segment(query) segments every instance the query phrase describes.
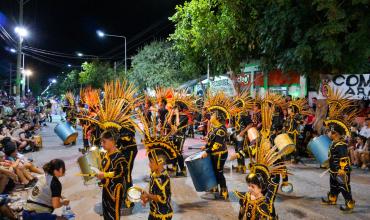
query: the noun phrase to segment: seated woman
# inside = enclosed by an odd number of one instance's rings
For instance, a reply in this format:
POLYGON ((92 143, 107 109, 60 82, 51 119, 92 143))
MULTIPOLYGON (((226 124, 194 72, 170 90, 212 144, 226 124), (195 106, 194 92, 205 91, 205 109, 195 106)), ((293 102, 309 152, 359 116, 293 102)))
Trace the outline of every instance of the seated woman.
POLYGON ((366 152, 366 138, 362 136, 358 136, 360 137, 357 137, 356 149, 354 151, 354 160, 353 162, 354 166, 360 166, 361 164, 361 155, 366 152))
POLYGON ((12 168, 19 178, 21 184, 25 185, 26 188, 32 186, 36 183, 37 179, 33 176, 32 176, 28 170, 41 174, 43 172, 40 170, 31 163, 29 162, 24 162, 17 157, 17 150, 15 144, 12 142, 8 142, 4 150, 6 157, 4 161, 4 165, 8 164, 12 165, 8 168, 12 168))
POLYGON ((370 161, 370 138, 368 138, 365 144, 365 148, 363 150, 360 154, 360 159, 361 165, 362 163, 361 169, 367 169, 365 168, 369 167, 370 161))
POLYGON ((38 181, 36 185, 32 190, 24 207, 23 216, 23 220, 37 220, 41 219, 46 220, 62 220, 66 218, 64 218, 53 214, 54 209, 69 205, 69 200, 62 198, 62 186, 58 178, 64 176, 65 172, 65 164, 63 160, 58 159, 54 159, 44 165, 43 168, 46 174, 38 181))

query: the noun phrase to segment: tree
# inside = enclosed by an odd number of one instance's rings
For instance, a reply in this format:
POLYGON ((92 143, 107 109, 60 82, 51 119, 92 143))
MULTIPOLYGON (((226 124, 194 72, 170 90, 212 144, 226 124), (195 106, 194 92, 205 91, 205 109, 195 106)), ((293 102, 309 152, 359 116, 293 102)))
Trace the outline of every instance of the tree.
POLYGON ((252 59, 260 59, 263 70, 267 72, 272 69, 281 68, 286 72, 297 71, 302 74, 309 74, 316 78, 318 74, 359 73, 369 71, 370 43, 370 21, 369 0, 354 0, 350 1, 336 0, 304 0, 300 1, 290 0, 271 1, 267 0, 192 0, 176 8, 176 13, 169 19, 174 22, 176 27, 175 31, 170 37, 176 48, 185 56, 184 62, 192 63, 195 69, 203 69, 208 60, 217 72, 228 70, 238 71, 240 62, 252 59))
POLYGON ((310 74, 315 78, 319 74, 361 73, 369 71, 370 43, 370 12, 368 0, 354 0, 350 1, 334 0, 295 1, 289 0, 282 0, 280 1, 268 1, 265 6, 259 13, 264 15, 259 19, 258 24, 260 35, 260 42, 262 63, 265 69, 272 69, 278 67, 286 71, 294 70, 304 74, 310 74))
POLYGON ((90 63, 86 62, 82 64, 82 70, 79 74, 79 81, 83 86, 87 86, 88 85, 97 88, 102 88, 104 83, 120 77, 121 73, 115 73, 113 68, 111 68, 109 63, 97 61, 94 61, 90 63))
POLYGON ((132 58, 132 66, 128 78, 137 85, 140 89, 153 88, 160 86, 166 87, 169 86, 175 86, 191 77, 183 72, 180 65, 181 59, 179 55, 172 47, 170 43, 161 41, 155 41, 145 46, 132 58))
POLYGON ((77 70, 72 70, 64 76, 58 78, 58 82, 57 83, 52 85, 50 88, 52 94, 57 95, 65 94, 67 91, 71 91, 77 94, 80 88, 79 77, 79 71, 77 70))
POLYGON ((203 71, 209 61, 215 71, 222 74, 226 70, 239 71, 241 62, 255 56, 257 52, 256 27, 257 16, 255 7, 261 7, 259 1, 229 0, 193 0, 189 2, 185 2, 183 6, 177 6, 175 14, 169 19, 175 23, 176 28, 174 33, 170 35, 170 39, 174 42, 175 48, 179 50, 185 57, 185 62, 192 63, 203 71))

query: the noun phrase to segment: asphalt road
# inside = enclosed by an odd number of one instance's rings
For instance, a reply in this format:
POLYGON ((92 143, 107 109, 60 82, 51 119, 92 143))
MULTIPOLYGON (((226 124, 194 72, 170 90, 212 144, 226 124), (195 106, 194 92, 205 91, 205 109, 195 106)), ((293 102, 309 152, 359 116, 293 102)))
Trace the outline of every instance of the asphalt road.
MULTIPOLYGON (((294 192, 290 194, 279 193, 275 203, 276 209, 280 219, 355 219, 370 219, 370 172, 355 169, 352 173, 351 181, 353 196, 356 201, 356 206, 353 214, 342 214, 339 210, 339 204, 344 204, 343 198, 339 196, 338 205, 329 207, 320 204, 320 196, 325 196, 329 188, 329 176, 319 177, 323 171, 315 161, 309 159, 305 165, 298 165, 289 167, 294 176, 290 176, 290 181, 294 186, 294 192)), ((61 178, 64 196, 70 199, 72 210, 77 214, 76 219, 87 219, 92 220, 103 219, 94 212, 94 205, 101 200, 101 190, 96 184, 84 185, 82 178, 75 175, 80 172, 76 161, 80 155, 77 148, 82 147, 81 132, 76 146, 64 146, 53 130, 56 124, 55 122, 43 128, 41 132, 44 146, 42 150, 38 152, 27 154, 28 157, 32 157, 37 165, 41 165, 54 158, 59 158, 65 160, 67 167, 66 176, 61 178)), ((247 186, 245 182, 245 175, 235 173, 230 168, 233 162, 227 162, 225 170, 228 188, 230 193, 230 202, 202 199, 203 193, 196 192, 190 177, 182 178, 175 178, 171 180, 173 206, 175 211, 173 219, 211 220, 215 219, 237 219, 239 204, 232 192, 236 190, 241 191, 247 191, 247 186)), ((139 151, 133 170, 133 181, 135 185, 147 188, 148 183, 143 180, 150 174, 143 146, 139 146, 139 151)), ((120 218, 129 220, 140 219, 147 219, 149 208, 136 204, 133 215, 120 218)), ((199 151, 196 149, 188 149, 188 147, 199 147, 205 144, 199 139, 188 139, 185 143, 185 156, 199 151)), ((61 209, 55 212, 60 213, 61 209)), ((230 152, 234 150, 230 147, 230 152)))

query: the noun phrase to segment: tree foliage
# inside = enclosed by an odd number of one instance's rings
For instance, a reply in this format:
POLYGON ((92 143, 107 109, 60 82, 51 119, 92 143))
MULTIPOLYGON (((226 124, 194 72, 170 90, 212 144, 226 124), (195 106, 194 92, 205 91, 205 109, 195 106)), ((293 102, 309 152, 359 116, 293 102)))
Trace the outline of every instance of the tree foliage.
POLYGON ((213 67, 222 72, 229 69, 237 71, 241 62, 251 59, 260 59, 263 69, 267 71, 276 68, 280 68, 286 71, 292 70, 304 74, 314 74, 361 73, 369 70, 368 60, 370 56, 370 21, 369 0, 303 0, 299 1, 291 0, 280 0, 276 1, 264 0, 191 0, 176 8, 176 13, 170 18, 175 24, 176 30, 170 37, 176 47, 185 57, 183 62, 186 62, 195 69, 204 69, 208 59, 213 67))
POLYGON ((86 86, 88 85, 97 88, 102 88, 104 83, 120 77, 123 73, 120 71, 115 72, 113 68, 111 67, 109 63, 97 61, 92 61, 94 62, 86 62, 82 64, 82 70, 79 74, 79 81, 81 85, 86 86))
POLYGON ((160 86, 166 87, 169 86, 175 86, 192 76, 190 76, 182 71, 180 64, 181 58, 178 54, 172 47, 170 43, 161 41, 155 41, 150 44, 143 47, 132 59, 132 65, 129 76, 130 81, 134 82, 140 89, 153 88, 160 86))

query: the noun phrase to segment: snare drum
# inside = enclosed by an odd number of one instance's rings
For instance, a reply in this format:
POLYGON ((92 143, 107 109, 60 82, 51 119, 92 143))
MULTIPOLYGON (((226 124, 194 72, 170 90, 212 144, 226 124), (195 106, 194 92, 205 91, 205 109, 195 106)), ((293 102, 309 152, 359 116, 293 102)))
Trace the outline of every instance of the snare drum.
POLYGON ((211 189, 216 186, 217 186, 217 183, 212 163, 210 156, 205 157, 207 158, 202 158, 203 151, 202 151, 188 157, 185 161, 195 188, 197 192, 201 192, 210 190, 211 189))
POLYGON ((42 148, 42 137, 40 135, 36 135, 34 136, 35 146, 37 148, 42 148))
POLYGON ((81 174, 85 174, 85 176, 83 176, 84 182, 86 183, 94 178, 94 176, 93 175, 89 176, 90 174, 94 174, 94 172, 91 168, 86 155, 82 155, 84 156, 80 156, 77 161, 80 168, 81 174))
POLYGON ((129 201, 134 202, 140 202, 141 200, 142 190, 141 188, 136 186, 134 186, 130 187, 127 191, 127 197, 129 201))
POLYGON ((289 136, 288 134, 284 133, 282 134, 277 135, 275 139, 274 138, 274 143, 278 148, 279 152, 286 152, 284 153, 289 154, 295 151, 295 145, 293 141, 289 136))
POLYGON ((330 139, 327 135, 321 135, 321 136, 313 138, 308 144, 308 147, 313 154, 316 159, 320 164, 325 166, 326 165, 328 164, 328 154, 330 145, 332 141, 330 139))

